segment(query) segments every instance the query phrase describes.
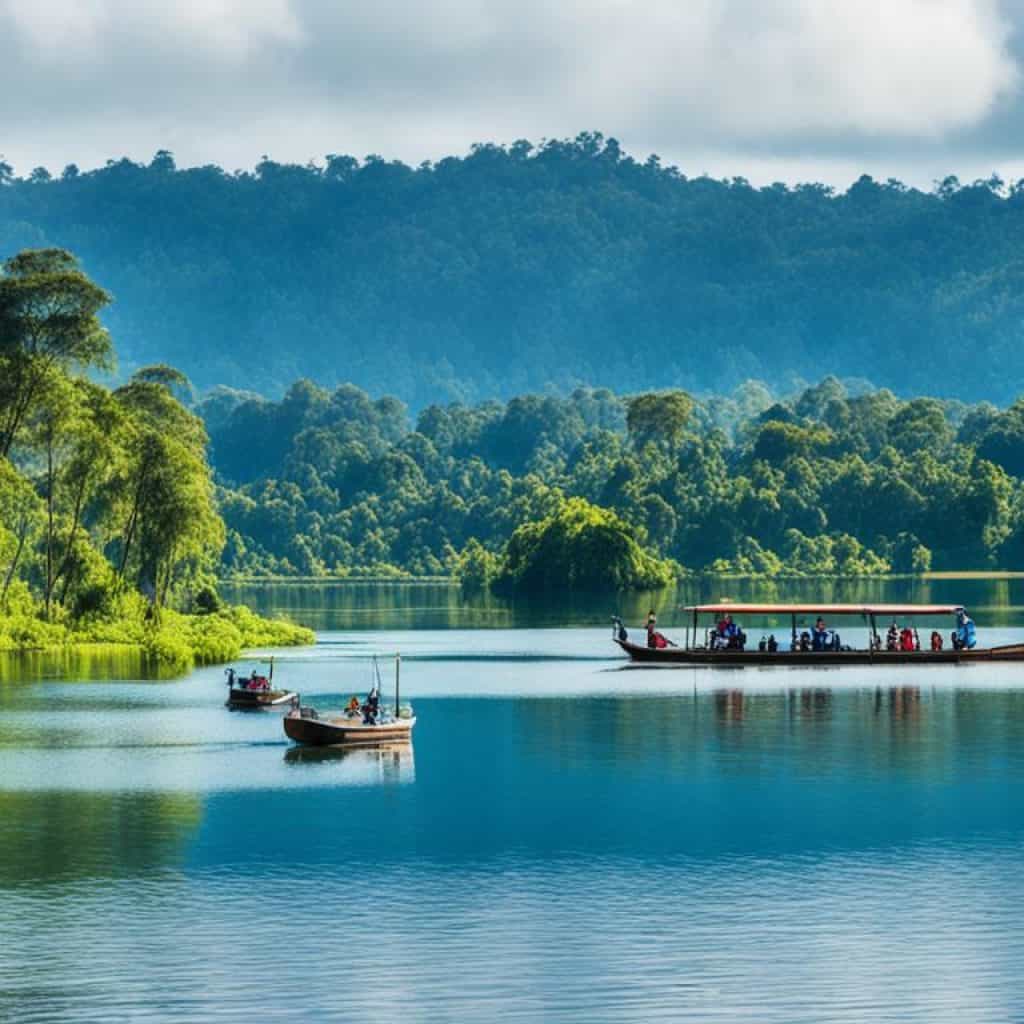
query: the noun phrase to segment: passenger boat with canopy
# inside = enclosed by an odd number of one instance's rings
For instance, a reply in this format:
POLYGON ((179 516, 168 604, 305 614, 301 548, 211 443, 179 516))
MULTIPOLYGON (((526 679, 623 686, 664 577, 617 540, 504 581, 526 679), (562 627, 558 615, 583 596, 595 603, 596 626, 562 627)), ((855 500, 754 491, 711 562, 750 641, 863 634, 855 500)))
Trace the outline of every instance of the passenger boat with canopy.
POLYGON ((975 627, 962 605, 890 604, 778 604, 723 602, 683 607, 684 637, 682 644, 675 644, 649 625, 645 643, 633 642, 620 618, 613 616, 613 640, 635 662, 685 665, 835 665, 948 664, 1001 661, 1024 661, 1024 643, 988 647, 976 646, 975 627), (746 636, 733 616, 780 624, 789 635, 777 639, 772 632, 749 650, 746 636), (855 648, 843 644, 839 630, 826 625, 838 619, 867 627, 867 647, 855 648), (956 628, 946 637, 936 629, 922 641, 915 625, 920 619, 952 618, 956 628), (885 641, 878 630, 889 623, 885 641))
POLYGON ((309 746, 340 746, 377 745, 409 742, 416 722, 411 706, 401 705, 399 697, 400 655, 395 655, 395 697, 393 709, 382 705, 380 694, 380 673, 374 657, 374 670, 375 680, 366 702, 361 705, 356 697, 344 713, 332 717, 321 716, 314 708, 302 705, 299 700, 283 719, 284 732, 292 741, 309 746))

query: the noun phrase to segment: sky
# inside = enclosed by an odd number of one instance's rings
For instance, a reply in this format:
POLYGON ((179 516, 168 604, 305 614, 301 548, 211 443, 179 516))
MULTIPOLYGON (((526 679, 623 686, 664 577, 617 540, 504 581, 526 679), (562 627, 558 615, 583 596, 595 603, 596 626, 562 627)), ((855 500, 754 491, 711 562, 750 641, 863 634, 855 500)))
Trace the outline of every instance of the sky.
POLYGON ((321 161, 326 153, 375 154, 414 163, 466 152, 473 143, 568 137, 599 130, 641 160, 653 152, 688 175, 743 176, 756 183, 822 181, 841 187, 864 173, 926 187, 950 173, 968 181, 997 172, 1010 181, 1024 175, 1024 0, 435 0, 431 3, 372 0, 0 0, 0 151, 21 175, 41 164, 56 173, 72 161, 84 170, 124 156, 146 163, 159 148, 172 151, 180 167, 214 162, 230 170, 253 167, 264 154, 283 162, 321 161))

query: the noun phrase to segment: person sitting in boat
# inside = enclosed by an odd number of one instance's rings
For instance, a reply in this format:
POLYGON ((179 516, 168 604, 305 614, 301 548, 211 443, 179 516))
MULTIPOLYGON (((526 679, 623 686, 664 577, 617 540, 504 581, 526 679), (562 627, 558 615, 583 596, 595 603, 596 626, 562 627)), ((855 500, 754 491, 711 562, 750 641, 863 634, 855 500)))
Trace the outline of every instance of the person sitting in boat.
POLYGON ((361 703, 359 697, 356 695, 352 695, 346 708, 346 715, 351 718, 356 717, 361 713, 361 703))
POLYGON ((758 643, 758 651, 761 653, 767 653, 767 639, 763 634, 758 643))
POLYGON ((717 625, 716 634, 716 647, 720 649, 742 649, 745 644, 745 636, 739 626, 732 619, 731 615, 726 613, 717 625))
POLYGON ((888 629, 886 637, 886 651, 895 651, 899 650, 900 644, 900 632, 896 622, 894 620, 888 629))
POLYGON ((649 648, 658 649, 663 649, 670 646, 676 646, 672 642, 667 639, 663 634, 655 629, 652 625, 648 625, 647 638, 647 644, 649 648))
POLYGON ((768 653, 776 653, 778 650, 778 642, 774 635, 775 634, 770 634, 767 641, 767 649, 768 653))
POLYGON ((976 628, 974 622, 962 608, 957 613, 957 627, 955 633, 957 643, 955 645, 959 649, 973 649, 976 645, 976 628))
POLYGON ((375 684, 369 693, 366 702, 362 707, 363 717, 364 724, 376 725, 379 712, 380 698, 379 691, 375 684))
POLYGON ((937 652, 943 650, 943 639, 941 634, 937 631, 933 630, 931 634, 930 644, 932 652, 937 652))
POLYGON ((656 628, 657 624, 657 620, 655 610, 651 608, 648 614, 646 623, 648 631, 656 628))
POLYGON ((899 649, 904 652, 911 652, 915 650, 914 631, 908 627, 904 627, 900 632, 899 649))
POLYGON ((829 632, 823 618, 819 616, 816 621, 812 631, 812 649, 815 651, 824 651, 828 649, 829 645, 829 632))
POLYGON ((812 650, 812 642, 810 634, 807 630, 801 632, 799 640, 799 650, 802 652, 808 652, 812 650))

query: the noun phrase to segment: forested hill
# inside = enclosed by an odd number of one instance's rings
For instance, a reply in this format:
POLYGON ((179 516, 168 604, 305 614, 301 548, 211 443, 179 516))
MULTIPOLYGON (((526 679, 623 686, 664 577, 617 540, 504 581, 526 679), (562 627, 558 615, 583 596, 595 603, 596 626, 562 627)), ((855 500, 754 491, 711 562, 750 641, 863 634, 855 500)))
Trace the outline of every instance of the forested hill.
POLYGON ((818 380, 826 373, 865 378, 899 392, 1009 401, 1024 375, 1024 188, 995 180, 962 187, 953 178, 929 193, 864 178, 840 195, 818 185, 754 188, 744 182, 689 178, 677 169, 631 159, 613 141, 586 134, 573 141, 476 147, 470 155, 414 168, 376 158, 328 157, 323 167, 283 165, 266 159, 251 173, 229 174, 214 166, 179 171, 165 152, 145 167, 123 160, 91 173, 34 171, 20 178, 0 161, 0 254, 49 245, 71 248, 116 297, 105 321, 119 339, 123 372, 157 361, 177 364, 199 385, 230 384, 279 395, 299 375, 331 386, 343 380, 420 405, 439 400, 476 400, 584 382, 624 391, 667 386, 719 390, 745 378, 818 380))

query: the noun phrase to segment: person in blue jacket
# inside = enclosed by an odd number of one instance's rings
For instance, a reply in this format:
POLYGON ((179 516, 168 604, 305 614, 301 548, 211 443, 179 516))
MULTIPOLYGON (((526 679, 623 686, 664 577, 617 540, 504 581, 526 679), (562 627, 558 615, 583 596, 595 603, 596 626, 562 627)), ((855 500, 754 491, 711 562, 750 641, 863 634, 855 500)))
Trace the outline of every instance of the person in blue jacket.
POLYGON ((959 649, 971 649, 975 647, 977 642, 976 635, 976 628, 973 620, 969 617, 964 609, 960 609, 957 613, 957 623, 956 636, 959 649))

